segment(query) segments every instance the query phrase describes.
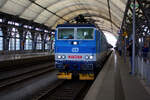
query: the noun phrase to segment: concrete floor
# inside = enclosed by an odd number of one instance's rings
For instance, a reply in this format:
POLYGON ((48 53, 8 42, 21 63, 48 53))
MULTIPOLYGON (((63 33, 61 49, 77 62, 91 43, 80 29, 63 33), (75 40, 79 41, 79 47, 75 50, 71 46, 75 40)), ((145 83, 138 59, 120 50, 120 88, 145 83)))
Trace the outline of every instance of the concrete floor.
POLYGON ((129 72, 129 64, 128 60, 127 63, 124 63, 124 61, 123 57, 121 57, 114 51, 111 55, 101 71, 97 77, 94 83, 85 97, 84 100, 150 100, 150 95, 148 92, 141 83, 139 79, 135 76, 130 75, 129 72))

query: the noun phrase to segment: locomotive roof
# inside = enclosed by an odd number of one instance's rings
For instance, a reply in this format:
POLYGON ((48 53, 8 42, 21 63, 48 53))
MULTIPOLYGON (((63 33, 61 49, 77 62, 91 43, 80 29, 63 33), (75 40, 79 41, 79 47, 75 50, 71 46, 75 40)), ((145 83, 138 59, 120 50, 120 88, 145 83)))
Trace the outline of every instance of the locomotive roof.
POLYGON ((61 27, 95 27, 95 25, 91 24, 60 24, 56 26, 58 27, 56 28, 61 27))

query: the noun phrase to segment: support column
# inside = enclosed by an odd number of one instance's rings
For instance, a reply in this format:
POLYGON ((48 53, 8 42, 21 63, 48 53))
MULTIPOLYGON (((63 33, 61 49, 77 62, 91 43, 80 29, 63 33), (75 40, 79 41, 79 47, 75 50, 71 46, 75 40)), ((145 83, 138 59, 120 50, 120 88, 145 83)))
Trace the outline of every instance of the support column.
POLYGON ((44 34, 41 34, 42 44, 42 51, 45 51, 45 39, 44 34))
POLYGON ((18 31, 20 35, 20 51, 24 51, 25 45, 26 36, 26 32, 22 29, 18 29, 18 31))
POLYGON ((132 29, 133 33, 133 39, 132 52, 132 75, 136 74, 135 73, 135 16, 136 12, 135 7, 135 0, 133 2, 133 23, 132 21, 133 27, 133 31, 132 29))
POLYGON ((53 48, 54 36, 55 35, 51 34, 51 41, 50 39, 51 45, 50 52, 53 52, 53 49, 55 48, 53 48))
POLYGON ((125 50, 124 55, 124 61, 126 64, 126 56, 127 52, 126 54, 127 50, 127 42, 126 44, 127 40, 127 37, 125 37, 125 43, 124 52, 125 50))
POLYGON ((32 41, 32 50, 35 51, 36 51, 37 38, 36 34, 32 32, 31 32, 33 40, 32 41))

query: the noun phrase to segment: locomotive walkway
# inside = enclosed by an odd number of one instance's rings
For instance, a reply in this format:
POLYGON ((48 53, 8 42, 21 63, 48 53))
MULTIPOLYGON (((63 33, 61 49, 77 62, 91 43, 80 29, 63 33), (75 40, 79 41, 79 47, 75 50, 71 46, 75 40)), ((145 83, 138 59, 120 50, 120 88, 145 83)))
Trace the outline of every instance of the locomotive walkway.
POLYGON ((113 52, 104 66, 104 67, 97 77, 97 78, 87 94, 84 99, 85 100, 150 100, 150 94, 149 89, 146 88, 138 78, 129 74, 129 64, 128 60, 127 63, 124 63, 124 59, 121 57, 115 52, 113 52))

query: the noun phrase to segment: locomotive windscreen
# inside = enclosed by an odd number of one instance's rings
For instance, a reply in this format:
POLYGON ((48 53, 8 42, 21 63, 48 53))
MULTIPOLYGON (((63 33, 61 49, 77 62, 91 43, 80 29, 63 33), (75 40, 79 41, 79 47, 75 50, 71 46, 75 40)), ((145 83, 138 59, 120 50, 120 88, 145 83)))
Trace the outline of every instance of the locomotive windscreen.
POLYGON ((62 29, 58 29, 58 39, 74 39, 74 29, 72 28, 60 28, 62 29))
POLYGON ((77 39, 94 39, 94 37, 93 28, 78 28, 77 31, 77 39))
POLYGON ((58 28, 58 39, 64 39, 62 40, 66 39, 70 39, 83 40, 90 40, 94 39, 94 28, 58 28))

